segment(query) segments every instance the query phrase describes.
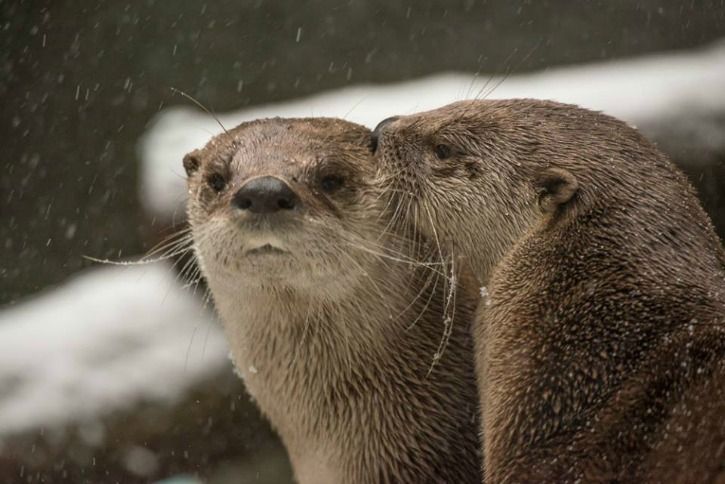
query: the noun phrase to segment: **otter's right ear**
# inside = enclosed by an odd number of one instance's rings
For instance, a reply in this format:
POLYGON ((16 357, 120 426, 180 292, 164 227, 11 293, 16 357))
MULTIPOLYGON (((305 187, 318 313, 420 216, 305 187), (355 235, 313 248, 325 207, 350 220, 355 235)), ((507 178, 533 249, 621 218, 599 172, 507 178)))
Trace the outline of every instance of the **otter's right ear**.
POLYGON ((187 176, 191 176, 199 169, 200 163, 200 159, 198 149, 185 155, 183 159, 183 165, 186 172, 187 176))
POLYGON ((578 183, 573 174, 566 170, 557 168, 549 168, 540 173, 534 182, 536 190, 539 196, 538 201, 540 207, 544 213, 553 213, 559 207, 565 204, 572 199, 578 189, 578 183))

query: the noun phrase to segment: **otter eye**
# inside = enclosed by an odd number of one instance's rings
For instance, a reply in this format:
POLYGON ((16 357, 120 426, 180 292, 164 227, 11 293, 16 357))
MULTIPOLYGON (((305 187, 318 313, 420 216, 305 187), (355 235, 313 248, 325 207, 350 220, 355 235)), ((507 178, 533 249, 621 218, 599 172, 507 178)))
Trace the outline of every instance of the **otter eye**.
POLYGON ((220 192, 224 189, 226 185, 226 181, 224 177, 217 173, 213 173, 208 176, 206 180, 208 185, 216 192, 220 192))
POLYGON ((436 157, 440 160, 443 160, 449 158, 452 154, 452 150, 449 146, 442 144, 437 144, 434 149, 436 157))
POLYGON ((339 176, 333 175, 328 175, 323 177, 320 181, 320 188, 325 192, 330 193, 335 191, 340 188, 343 184, 343 178, 339 176))

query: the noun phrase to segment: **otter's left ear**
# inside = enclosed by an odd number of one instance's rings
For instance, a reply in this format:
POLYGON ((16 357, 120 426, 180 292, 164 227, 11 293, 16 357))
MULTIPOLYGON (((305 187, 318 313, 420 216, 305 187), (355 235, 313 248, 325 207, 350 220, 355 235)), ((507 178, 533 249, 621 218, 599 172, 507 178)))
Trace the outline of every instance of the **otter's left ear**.
POLYGON ((198 170, 201 163, 200 158, 200 150, 194 150, 184 156, 183 161, 183 165, 188 178, 190 177, 198 170))
POLYGON ((540 173, 534 182, 535 188, 539 196, 538 203, 544 213, 553 213, 558 207, 567 203, 574 196, 578 189, 578 183, 573 174, 566 170, 557 168, 549 168, 540 173))

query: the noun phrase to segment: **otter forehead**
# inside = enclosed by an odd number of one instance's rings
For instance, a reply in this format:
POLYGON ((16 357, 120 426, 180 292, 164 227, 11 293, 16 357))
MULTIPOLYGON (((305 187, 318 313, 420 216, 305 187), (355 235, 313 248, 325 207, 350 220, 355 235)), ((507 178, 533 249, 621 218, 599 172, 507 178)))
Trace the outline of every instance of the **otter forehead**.
POLYGON ((416 131, 420 133, 433 134, 454 126, 457 135, 465 135, 468 131, 472 134, 479 135, 487 129, 504 127, 509 128, 524 128, 539 127, 543 125, 560 123, 585 114, 589 116, 596 114, 573 106, 545 100, 529 99, 507 99, 503 100, 467 100, 455 102, 439 108, 406 116, 398 117, 395 123, 395 130, 416 131))
POLYGON ((228 161, 237 167, 251 172, 262 171, 278 168, 282 166, 288 168, 303 169, 307 166, 317 163, 321 158, 329 156, 331 151, 336 151, 337 147, 334 140, 320 133, 313 133, 306 127, 297 125, 293 123, 272 123, 251 126, 238 133, 233 139, 234 148, 228 161))
POLYGON ((244 178, 273 173, 295 176, 329 163, 345 164, 362 168, 366 165, 365 160, 370 154, 368 146, 370 131, 362 126, 342 120, 330 118, 270 118, 243 123, 234 128, 214 137, 203 148, 192 153, 201 161, 203 173, 233 170, 237 178, 244 178))
POLYGON ((389 119, 395 120, 377 128, 373 134, 376 143, 393 151, 414 153, 433 149, 441 143, 470 155, 486 158, 494 157, 501 161, 505 158, 516 157, 522 161, 538 155, 552 162, 556 160, 586 163, 591 156, 612 157, 626 161, 628 152, 635 153, 643 149, 650 150, 652 146, 634 128, 619 120, 603 113, 553 101, 532 99, 507 99, 503 100, 472 100, 456 102, 433 110, 389 119))

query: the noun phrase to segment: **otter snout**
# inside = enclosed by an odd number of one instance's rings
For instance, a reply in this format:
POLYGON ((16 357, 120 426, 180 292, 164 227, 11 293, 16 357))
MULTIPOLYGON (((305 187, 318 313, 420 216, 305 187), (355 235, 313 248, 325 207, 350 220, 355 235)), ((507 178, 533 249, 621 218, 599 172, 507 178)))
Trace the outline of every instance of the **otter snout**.
POLYGON ((299 206, 301 202, 299 198, 289 185, 279 178, 272 176, 262 176, 247 181, 233 196, 231 202, 232 206, 238 209, 258 214, 269 214, 284 211, 292 210, 299 206))

